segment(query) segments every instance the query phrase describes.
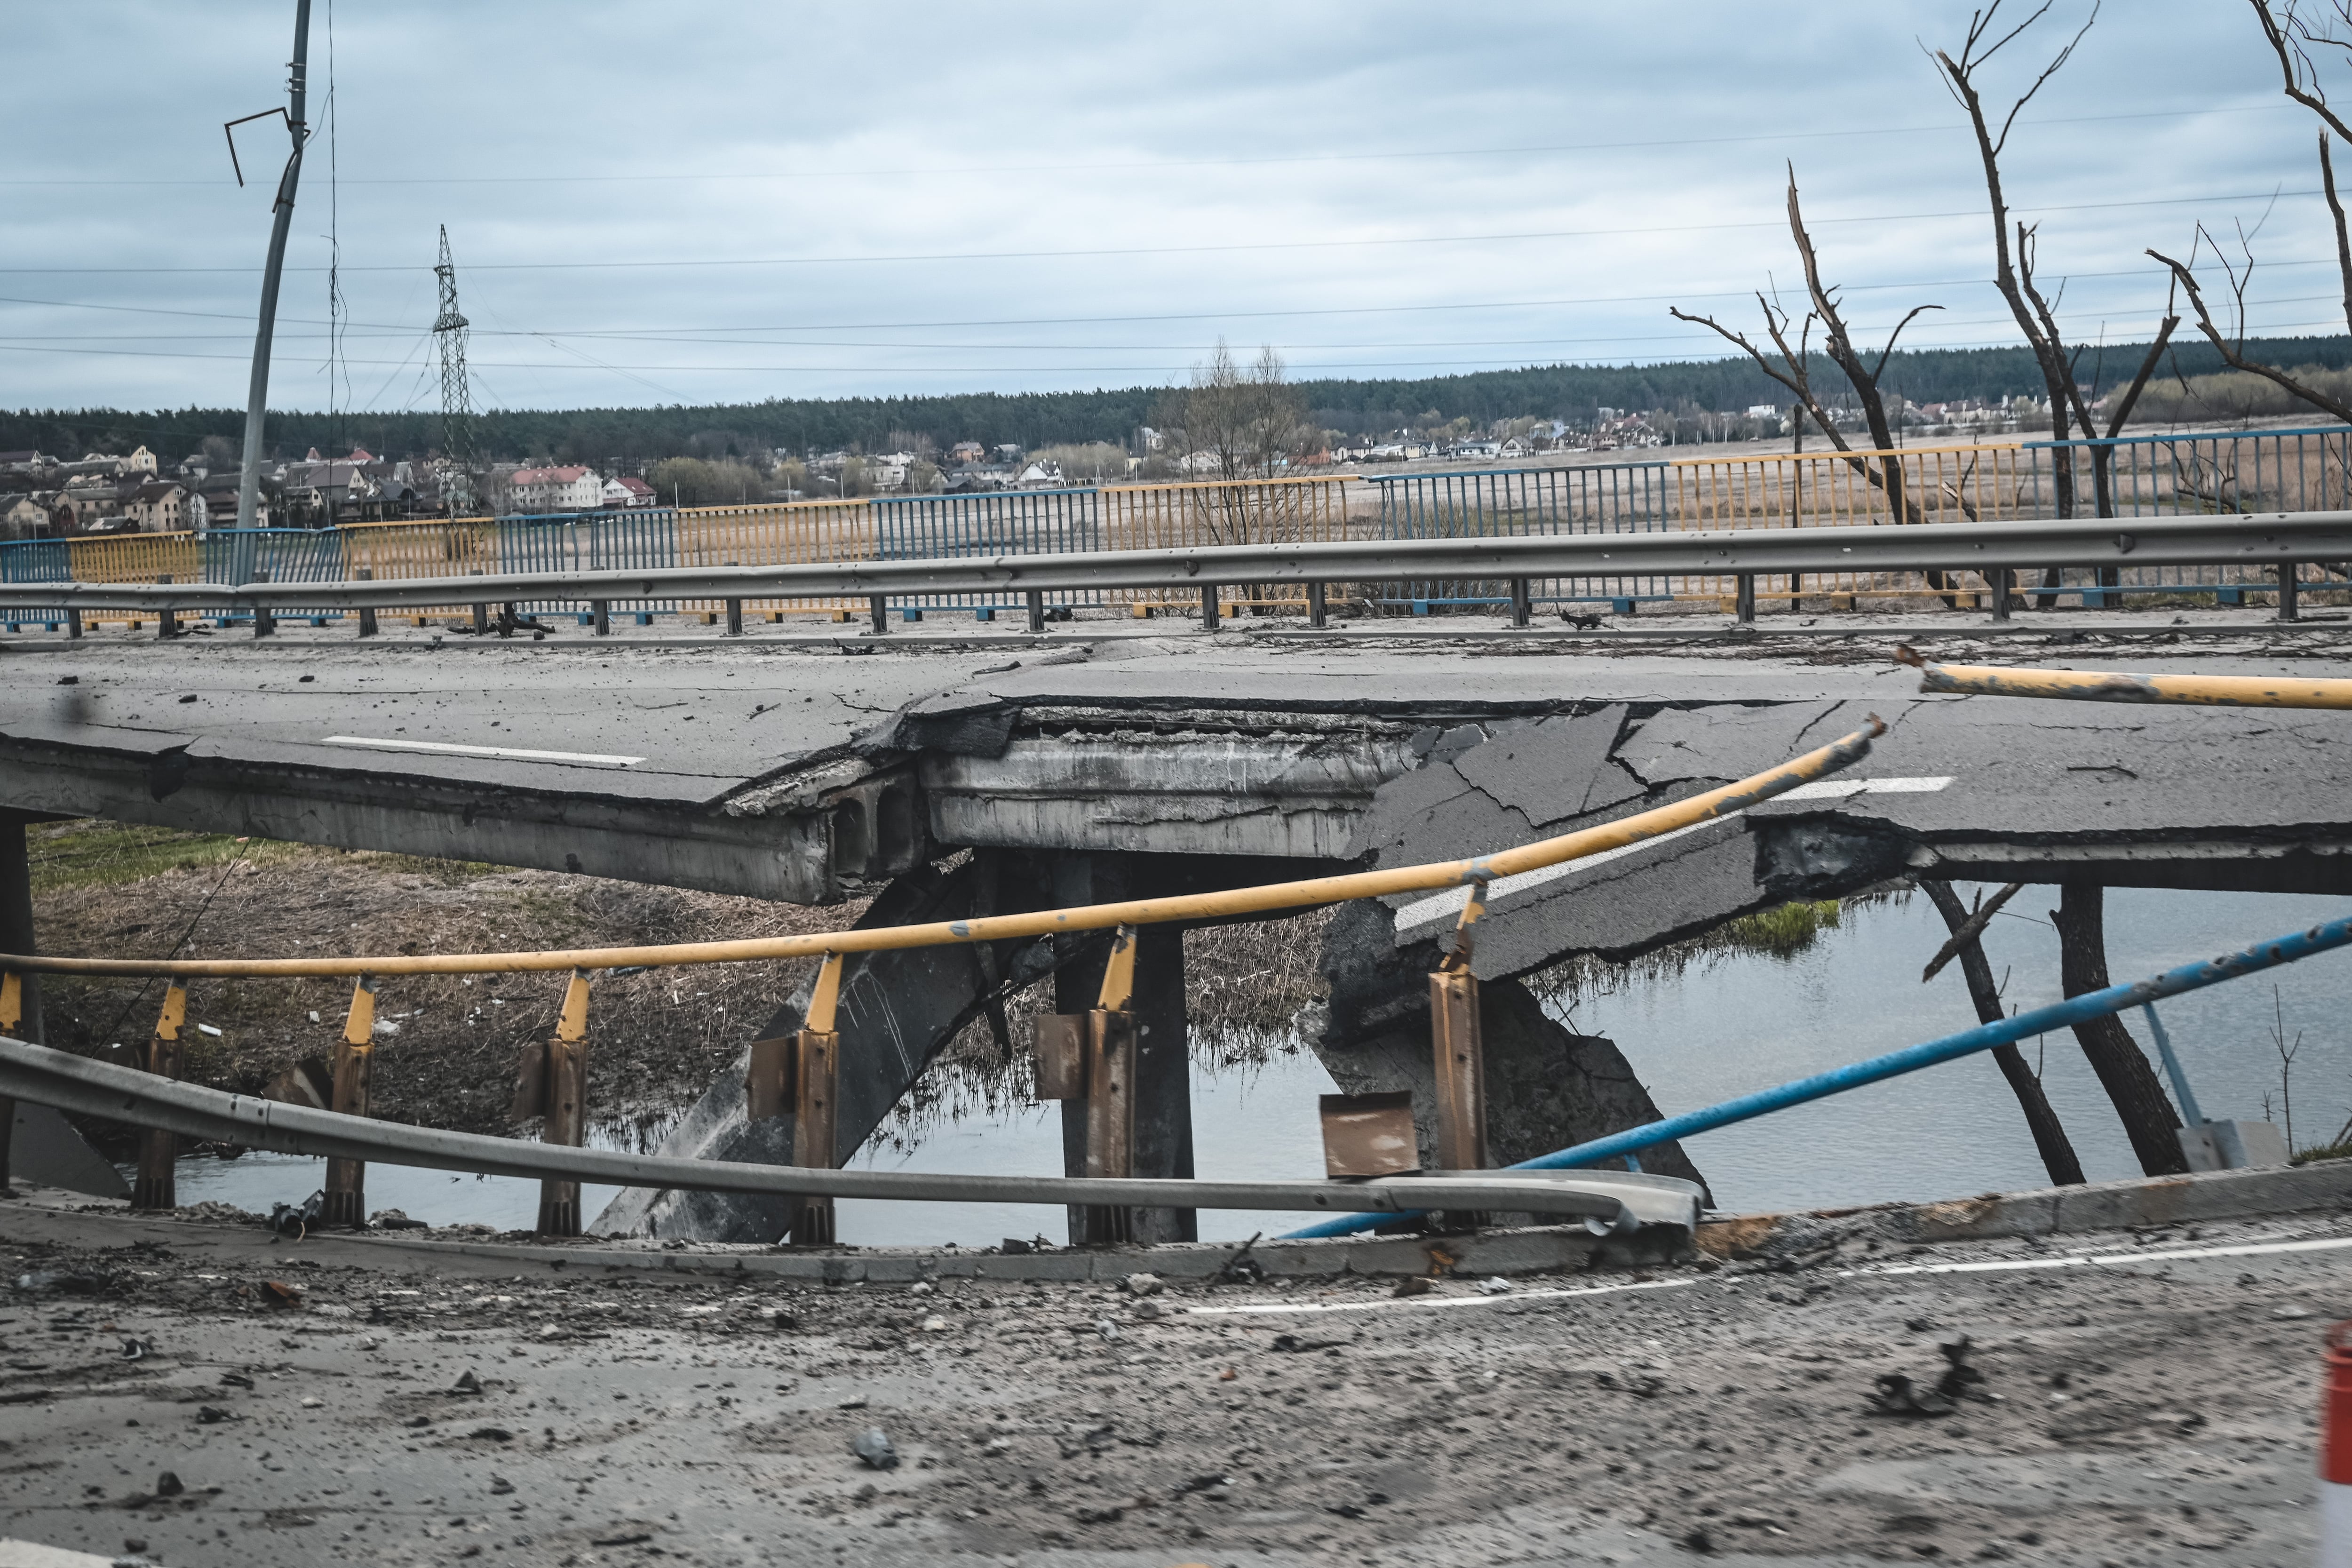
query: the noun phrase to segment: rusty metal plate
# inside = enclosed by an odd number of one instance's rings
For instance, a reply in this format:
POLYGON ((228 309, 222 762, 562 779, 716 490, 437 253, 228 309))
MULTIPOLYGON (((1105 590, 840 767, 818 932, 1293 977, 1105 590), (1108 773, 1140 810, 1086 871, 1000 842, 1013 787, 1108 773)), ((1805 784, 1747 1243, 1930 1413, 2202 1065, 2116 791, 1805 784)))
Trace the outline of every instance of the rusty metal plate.
POLYGON ((745 1081, 747 1120, 757 1121, 776 1117, 791 1110, 797 1081, 797 1035, 755 1040, 751 1043, 745 1081))
POLYGON ((1323 1095, 1318 1100, 1328 1176, 1335 1178, 1382 1176, 1408 1173, 1421 1168, 1411 1091, 1395 1091, 1358 1095, 1323 1095))
POLYGON ((1040 1014, 1036 1016, 1034 1063, 1036 1100, 1077 1100, 1085 1097, 1085 1061, 1088 1015, 1040 1014))
POLYGON ((520 1121, 541 1116, 547 1110, 547 1047, 545 1041, 529 1041, 520 1046, 518 1058, 515 1090, 509 1111, 509 1121, 520 1121))

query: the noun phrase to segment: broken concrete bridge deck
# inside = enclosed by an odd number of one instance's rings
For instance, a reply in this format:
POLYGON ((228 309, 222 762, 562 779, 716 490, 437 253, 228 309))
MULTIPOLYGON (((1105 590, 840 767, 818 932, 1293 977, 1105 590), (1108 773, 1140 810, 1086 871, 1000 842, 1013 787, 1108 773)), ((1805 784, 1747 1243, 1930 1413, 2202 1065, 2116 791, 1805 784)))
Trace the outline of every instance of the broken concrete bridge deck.
MULTIPOLYGON (((1882 714, 1894 728, 1854 776, 1606 863, 1499 892, 1479 968, 1499 975, 1578 947, 1622 955, 1789 896, 1843 892, 1899 873, 2313 891, 2343 887, 2352 806, 2335 783, 2352 716, 1920 697, 1915 674, 1883 659, 1893 631, 1845 625, 1765 638, 1223 634, 1077 623, 1040 640, 1000 636, 436 643, 419 632, 362 644, 335 634, 10 642, 0 699, 0 798, 19 808, 560 869, 812 902, 866 890, 951 847, 1397 862, 1471 853, 1632 812, 1764 767, 1882 714), (1559 900, 1601 882, 1612 898, 1559 900)), ((1982 629, 1954 625, 1933 650, 1945 657, 2231 673, 2330 667, 2352 646, 2352 633, 2207 622, 2190 638, 2156 626, 1982 641, 1982 629)), ((1407 937, 1444 910, 1406 911, 1407 937)))

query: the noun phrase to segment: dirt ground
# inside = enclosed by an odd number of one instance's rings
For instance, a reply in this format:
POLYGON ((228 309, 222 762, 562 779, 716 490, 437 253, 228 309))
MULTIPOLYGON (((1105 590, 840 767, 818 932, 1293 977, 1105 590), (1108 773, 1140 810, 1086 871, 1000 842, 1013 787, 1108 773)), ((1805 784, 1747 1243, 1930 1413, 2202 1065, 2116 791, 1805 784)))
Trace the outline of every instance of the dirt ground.
POLYGON ((712 1563, 1394 1564, 1814 1564, 1938 1561, 2068 1564, 2303 1564, 2312 1552, 2313 1414, 2319 1332, 2352 1287, 2352 1221, 2340 1215, 2086 1237, 1895 1248, 1864 1240, 1749 1262, 1521 1279, 1500 1292, 1451 1278, 1403 1299, 1385 1281, 1125 1290, 1061 1284, 798 1287, 752 1278, 549 1267, 528 1257, 426 1257, 360 1237, 278 1242, 259 1227, 194 1224, 26 1198, 0 1204, 0 1259, 15 1284, 0 1322, 0 1535, 179 1565, 712 1563), (1944 1416, 1886 1415, 1874 1398, 1892 1373, 1933 1384, 1963 1338, 1972 1381, 1944 1416), (873 1469, 852 1450, 867 1429, 884 1431, 901 1462, 873 1469))

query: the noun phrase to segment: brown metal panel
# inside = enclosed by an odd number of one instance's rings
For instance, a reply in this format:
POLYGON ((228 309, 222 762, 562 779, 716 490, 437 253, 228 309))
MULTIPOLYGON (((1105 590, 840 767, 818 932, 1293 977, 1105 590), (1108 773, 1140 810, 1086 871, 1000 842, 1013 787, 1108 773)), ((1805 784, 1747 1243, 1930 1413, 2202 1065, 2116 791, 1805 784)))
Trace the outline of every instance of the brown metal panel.
POLYGON ((1086 1069, 1088 1014, 1039 1014, 1035 1019, 1034 1062, 1034 1097, 1037 1101, 1081 1100, 1086 1096, 1086 1069))
POLYGON ((1412 1093, 1408 1090, 1355 1095, 1322 1095, 1318 1101, 1328 1175, 1335 1178, 1380 1176, 1408 1173, 1420 1168, 1412 1093))
POLYGON ((547 1107, 547 1046, 544 1041, 533 1040, 523 1044, 518 1053, 515 1088, 509 1109, 509 1121, 520 1121, 542 1115, 547 1107))
POLYGON ((1430 976, 1437 1121, 1436 1157, 1439 1169, 1475 1170, 1488 1166, 1483 1055, 1477 981, 1467 970, 1440 970, 1430 976))
POLYGON ((798 1065, 797 1035, 756 1040, 751 1044, 745 1082, 747 1119, 756 1121, 772 1118, 793 1109, 797 1091, 798 1065))

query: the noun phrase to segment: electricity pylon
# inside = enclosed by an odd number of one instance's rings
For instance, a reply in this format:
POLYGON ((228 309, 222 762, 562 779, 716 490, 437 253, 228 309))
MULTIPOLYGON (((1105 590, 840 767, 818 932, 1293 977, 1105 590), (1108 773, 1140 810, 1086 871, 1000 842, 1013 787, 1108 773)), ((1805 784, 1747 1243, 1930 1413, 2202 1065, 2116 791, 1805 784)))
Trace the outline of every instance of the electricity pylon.
POLYGON ((459 310, 454 268, 446 226, 441 226, 438 262, 435 269, 438 283, 438 313, 432 328, 438 342, 441 382, 442 437, 445 462, 449 466, 446 492, 453 517, 478 509, 473 479, 477 461, 466 354, 467 321, 459 310))

